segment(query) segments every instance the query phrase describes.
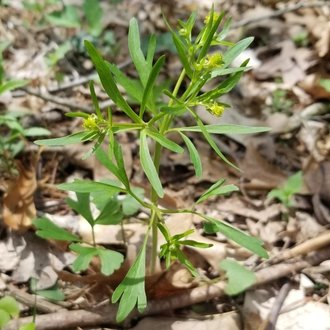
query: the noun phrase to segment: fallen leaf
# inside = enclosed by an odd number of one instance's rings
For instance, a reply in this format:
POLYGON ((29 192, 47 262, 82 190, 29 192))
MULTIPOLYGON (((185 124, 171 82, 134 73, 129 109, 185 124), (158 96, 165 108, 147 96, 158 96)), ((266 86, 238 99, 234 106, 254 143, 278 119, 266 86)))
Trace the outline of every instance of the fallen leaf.
POLYGON ((30 166, 30 168, 25 168, 21 162, 17 162, 17 167, 19 171, 19 176, 15 181, 11 181, 3 199, 3 219, 5 224, 11 229, 23 231, 28 229, 32 225, 32 221, 36 216, 36 210, 34 202, 34 196, 37 186, 36 175, 34 166, 30 166))

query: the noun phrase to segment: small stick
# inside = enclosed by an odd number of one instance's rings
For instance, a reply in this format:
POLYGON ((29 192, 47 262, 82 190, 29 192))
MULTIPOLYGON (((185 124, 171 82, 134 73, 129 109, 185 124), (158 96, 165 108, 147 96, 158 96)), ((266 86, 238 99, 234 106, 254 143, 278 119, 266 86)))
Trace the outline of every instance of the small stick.
POLYGON ((37 297, 26 292, 18 288, 14 285, 12 284, 8 284, 7 287, 10 293, 10 295, 23 304, 29 307, 35 307, 37 311, 41 312, 42 313, 54 313, 65 310, 62 306, 57 305, 50 302, 37 296, 37 297))
POLYGON ((285 283, 281 288, 279 293, 265 322, 259 329, 260 330, 275 330, 277 321, 283 305, 285 300, 288 295, 290 291, 291 287, 290 283, 285 283))

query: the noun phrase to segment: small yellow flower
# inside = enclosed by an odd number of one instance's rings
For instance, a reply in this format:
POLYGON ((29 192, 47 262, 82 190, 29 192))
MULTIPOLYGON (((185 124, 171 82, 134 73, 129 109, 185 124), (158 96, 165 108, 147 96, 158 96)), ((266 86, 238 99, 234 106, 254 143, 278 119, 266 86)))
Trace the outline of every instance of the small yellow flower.
POLYGON ((97 120, 98 119, 96 115, 97 114, 92 114, 83 120, 83 127, 87 130, 94 130, 98 129, 97 120))
MULTIPOLYGON (((219 18, 220 14, 215 12, 213 14, 213 22, 214 22, 219 18)), ((205 18, 204 21, 205 24, 208 24, 210 20, 211 17, 209 13, 205 18)))
POLYGON ((218 117, 222 115, 225 109, 225 107, 224 106, 220 104, 214 103, 215 104, 208 105, 208 109, 210 113, 218 117))
POLYGON ((220 53, 216 53, 214 54, 208 55, 206 62, 206 64, 208 69, 212 69, 217 67, 223 64, 223 59, 221 54, 220 53))

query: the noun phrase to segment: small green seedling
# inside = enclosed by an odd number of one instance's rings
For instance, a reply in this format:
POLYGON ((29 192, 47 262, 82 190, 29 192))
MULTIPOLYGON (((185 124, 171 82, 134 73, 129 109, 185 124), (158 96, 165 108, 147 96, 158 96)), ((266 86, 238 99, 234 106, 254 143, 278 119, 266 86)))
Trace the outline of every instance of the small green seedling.
POLYGON ((277 188, 272 190, 268 193, 268 198, 275 198, 281 201, 288 209, 294 206, 294 195, 300 192, 301 188, 302 188, 303 182, 302 172, 300 171, 293 175, 288 178, 286 182, 281 188, 277 188))
MULTIPOLYGON (((59 185, 59 188, 76 192, 78 197, 77 202, 71 202, 71 206, 86 218, 92 228, 101 219, 92 217, 82 200, 87 199, 86 194, 101 194, 111 196, 116 194, 129 196, 150 213, 150 217, 146 220, 146 231, 142 245, 135 261, 122 281, 114 291, 112 297, 113 304, 119 302, 117 321, 122 322, 135 307, 141 312, 146 308, 145 275, 155 273, 157 257, 163 259, 167 268, 175 261, 179 261, 188 268, 194 276, 198 276, 198 272, 182 251, 183 246, 206 248, 210 245, 188 239, 192 231, 171 236, 166 225, 166 218, 173 214, 195 214, 203 220, 205 231, 211 233, 220 232, 230 239, 263 258, 268 256, 262 242, 225 222, 196 211, 194 205, 186 209, 168 209, 160 206, 160 200, 165 194, 163 184, 159 174, 163 149, 176 153, 188 152, 197 177, 203 174, 203 164, 192 138, 192 134, 198 134, 205 139, 219 158, 230 166, 237 168, 220 150, 213 136, 215 134, 244 134, 266 132, 269 128, 219 124, 205 125, 196 110, 197 105, 216 117, 220 116, 230 106, 221 101, 221 97, 233 89, 244 72, 248 70, 248 59, 238 67, 232 67, 231 63, 252 43, 253 38, 246 38, 234 44, 225 39, 230 27, 230 19, 225 19, 225 13, 216 13, 212 7, 204 22, 204 26, 196 36, 192 35, 197 17, 194 12, 187 21, 179 21, 179 30, 175 31, 167 24, 172 36, 172 40, 182 66, 182 70, 172 88, 166 86, 160 77, 165 61, 165 55, 154 57, 158 39, 154 36, 150 37, 145 54, 141 48, 140 35, 137 20, 132 18, 129 25, 128 40, 129 52, 137 73, 136 78, 129 77, 115 65, 107 62, 91 42, 85 40, 85 47, 95 67, 104 90, 115 104, 105 111, 101 111, 92 81, 89 86, 95 112, 91 114, 76 112, 67 115, 82 118, 82 130, 65 137, 36 141, 37 144, 52 146, 93 141, 93 146, 85 157, 95 154, 103 166, 116 177, 117 181, 107 182, 103 181, 79 180, 59 185), (137 135, 140 165, 150 185, 151 195, 149 199, 143 198, 137 194, 126 171, 119 136, 127 131, 137 135), (189 116, 195 122, 195 126, 178 126, 178 118, 184 115, 189 116), (160 255, 157 249, 158 231, 164 236, 166 243, 162 245, 160 255), (114 109, 126 117, 126 121, 117 121, 113 115, 114 109), (146 252, 151 254, 151 265, 146 265, 146 252), (179 143, 170 139, 173 134, 182 139, 179 143), (147 251, 147 243, 151 239, 151 251, 147 251), (206 85, 215 87, 206 89, 206 85), (212 81, 218 84, 208 84, 212 81)), ((92 245, 86 246, 74 235, 55 227, 43 218, 36 221, 39 236, 46 238, 63 239, 72 242, 69 247, 79 255, 73 266, 76 271, 86 269, 92 257, 96 255, 101 259, 103 271, 109 274, 120 266, 124 256, 116 252, 92 245)), ((227 194, 239 189, 233 185, 224 185, 224 180, 220 179, 202 194, 197 202, 202 203, 208 199, 227 194)), ((101 218, 103 223, 111 225, 114 220, 122 222, 116 212, 116 206, 104 207, 101 218), (104 221, 103 214, 110 216, 104 221)))

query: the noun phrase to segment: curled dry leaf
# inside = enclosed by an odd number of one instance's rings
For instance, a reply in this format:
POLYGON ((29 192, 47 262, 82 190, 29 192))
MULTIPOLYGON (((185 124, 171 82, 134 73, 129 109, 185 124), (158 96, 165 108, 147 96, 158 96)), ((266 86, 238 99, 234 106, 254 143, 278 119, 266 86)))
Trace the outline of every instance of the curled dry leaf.
POLYGON ((36 216, 36 210, 34 202, 34 196, 37 186, 36 175, 34 167, 25 168, 21 162, 17 162, 17 167, 19 171, 19 175, 16 180, 10 182, 3 199, 3 219, 5 224, 10 228, 14 230, 19 230, 23 231, 27 229, 31 226, 33 220, 36 216))

